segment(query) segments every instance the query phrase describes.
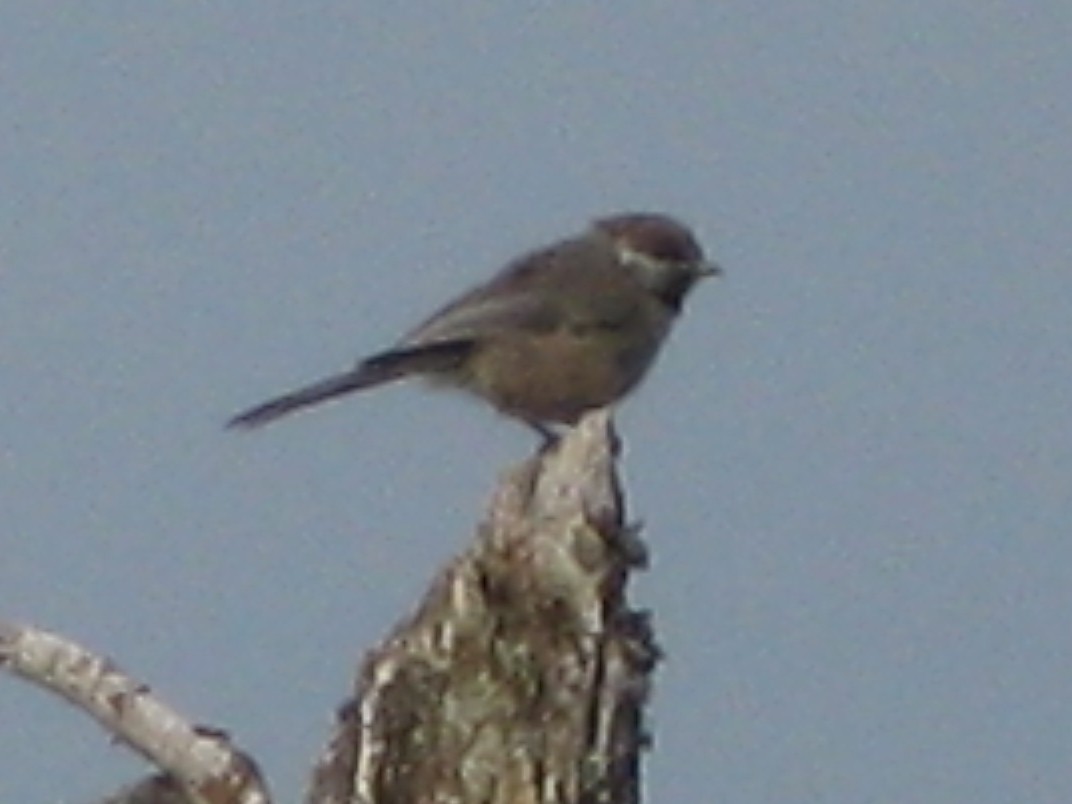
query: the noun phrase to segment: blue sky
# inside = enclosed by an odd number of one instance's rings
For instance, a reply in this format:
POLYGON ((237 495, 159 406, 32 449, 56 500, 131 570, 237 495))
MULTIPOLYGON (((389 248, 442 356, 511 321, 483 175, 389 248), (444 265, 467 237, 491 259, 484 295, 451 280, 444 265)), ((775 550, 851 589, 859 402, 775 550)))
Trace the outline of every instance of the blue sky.
MULTIPOLYGON (((193 718, 225 727, 260 760, 281 800, 295 800, 361 655, 411 608, 438 565, 465 545, 499 472, 532 450, 531 434, 466 400, 400 385, 245 436, 220 429, 234 410, 379 349, 445 299, 519 252, 623 208, 668 211, 692 223, 728 276, 698 290, 650 382, 620 413, 632 513, 645 521, 655 563, 635 588, 637 604, 652 608, 668 659, 659 672, 646 774, 649 801, 1065 802, 1071 794, 1072 547, 1072 226, 1071 9, 1063 2, 750 3, 376 4, 223 3, 18 4, 0 12, 0 162, 5 184, 0 199, 0 614, 67 633, 114 657, 193 718)), ((10 679, 0 683, 0 801, 90 800, 143 771, 75 712, 10 679)))

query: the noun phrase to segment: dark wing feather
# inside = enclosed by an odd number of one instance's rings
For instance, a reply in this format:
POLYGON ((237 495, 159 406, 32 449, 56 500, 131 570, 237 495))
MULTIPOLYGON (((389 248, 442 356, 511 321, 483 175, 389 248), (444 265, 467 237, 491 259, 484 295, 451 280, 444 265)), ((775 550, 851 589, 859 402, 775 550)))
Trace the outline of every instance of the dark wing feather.
POLYGON ((523 330, 534 333, 547 332, 576 323, 598 325, 599 321, 577 321, 573 319, 605 316, 620 317, 623 297, 636 297, 631 278, 617 265, 613 252, 602 242, 584 238, 575 238, 532 253, 514 261, 488 282, 475 288, 441 309, 401 340, 401 346, 467 339, 480 340, 505 330, 523 330))

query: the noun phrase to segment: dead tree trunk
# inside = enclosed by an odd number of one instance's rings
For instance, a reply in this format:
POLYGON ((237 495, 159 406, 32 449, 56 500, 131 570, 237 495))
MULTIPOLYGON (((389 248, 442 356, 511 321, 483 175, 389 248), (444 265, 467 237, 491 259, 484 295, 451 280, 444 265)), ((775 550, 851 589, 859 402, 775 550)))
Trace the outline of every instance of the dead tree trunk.
POLYGON ((336 730, 313 775, 307 801, 319 804, 435 804, 442 801, 463 804, 632 804, 640 799, 639 758, 647 740, 642 714, 657 653, 646 614, 629 609, 624 590, 631 570, 645 564, 644 550, 625 520, 616 467, 616 439, 607 414, 594 414, 555 446, 505 475, 473 545, 438 575, 416 613, 366 658, 353 698, 340 709, 336 730))

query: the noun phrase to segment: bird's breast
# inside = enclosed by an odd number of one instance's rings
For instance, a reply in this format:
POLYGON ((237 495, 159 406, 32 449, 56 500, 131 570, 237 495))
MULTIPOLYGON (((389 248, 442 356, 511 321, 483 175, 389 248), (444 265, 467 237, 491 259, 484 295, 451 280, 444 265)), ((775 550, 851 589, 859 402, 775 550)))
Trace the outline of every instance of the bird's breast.
POLYGON ((544 333, 517 333, 487 340, 474 354, 468 372, 468 386, 505 413, 530 420, 571 423, 586 411, 613 403, 631 391, 643 377, 658 350, 664 328, 638 321, 615 326, 561 327, 544 333))

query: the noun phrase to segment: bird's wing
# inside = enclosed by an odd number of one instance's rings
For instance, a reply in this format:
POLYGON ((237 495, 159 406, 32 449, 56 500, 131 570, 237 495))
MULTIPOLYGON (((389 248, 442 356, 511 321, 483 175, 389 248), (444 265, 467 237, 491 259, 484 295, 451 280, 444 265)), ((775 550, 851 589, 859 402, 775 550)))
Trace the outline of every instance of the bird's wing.
POLYGON ((477 340, 505 330, 525 330, 533 333, 548 332, 561 328, 613 327, 632 314, 635 303, 635 291, 623 292, 628 281, 604 247, 578 237, 522 257, 508 266, 491 280, 444 307, 402 339, 400 346, 413 346, 444 341, 477 340))
POLYGON ((508 329, 522 329, 534 331, 546 331, 556 328, 561 315, 545 295, 532 290, 517 289, 499 294, 486 292, 481 287, 437 313, 402 339, 400 346, 413 346, 450 341, 479 340, 508 329))

